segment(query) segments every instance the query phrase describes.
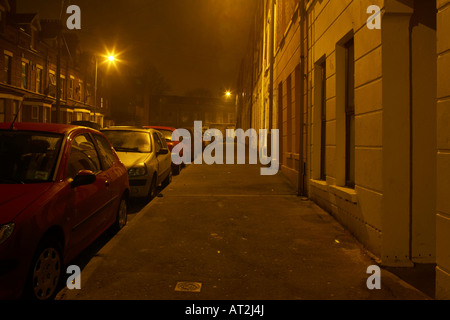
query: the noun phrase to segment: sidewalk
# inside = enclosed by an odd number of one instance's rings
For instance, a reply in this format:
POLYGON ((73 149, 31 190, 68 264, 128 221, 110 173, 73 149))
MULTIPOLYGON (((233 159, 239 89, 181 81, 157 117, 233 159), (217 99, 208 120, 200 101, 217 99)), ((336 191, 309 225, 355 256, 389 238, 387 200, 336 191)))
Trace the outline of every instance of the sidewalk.
POLYGON ((94 256, 81 273, 82 290, 63 290, 56 299, 77 300, 281 300, 311 299, 318 300, 339 299, 364 300, 389 299, 430 299, 385 269, 381 271, 381 290, 369 290, 366 285, 367 278, 366 267, 376 264, 353 237, 330 216, 310 201, 302 201, 281 174, 274 176, 260 176, 258 165, 189 165, 161 194, 148 205, 118 234, 94 256), (178 282, 193 282, 192 286, 185 286, 181 289, 198 289, 199 292, 175 291, 178 282))

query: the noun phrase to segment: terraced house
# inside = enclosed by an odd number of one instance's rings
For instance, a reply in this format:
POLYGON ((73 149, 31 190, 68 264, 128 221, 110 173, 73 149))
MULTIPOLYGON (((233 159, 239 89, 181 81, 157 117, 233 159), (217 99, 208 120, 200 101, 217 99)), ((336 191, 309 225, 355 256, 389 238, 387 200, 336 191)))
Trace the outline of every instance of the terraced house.
POLYGON ((237 109, 238 125, 244 128, 278 128, 282 137, 280 155, 281 169, 301 195, 307 196, 335 217, 371 252, 381 265, 407 268, 419 264, 435 265, 435 284, 436 298, 450 299, 450 164, 449 160, 450 78, 450 0, 444 0, 264 0, 256 13, 247 52, 242 61, 237 109))
POLYGON ((62 32, 61 22, 57 20, 41 20, 37 14, 17 14, 15 0, 0 0, 0 9, 0 66, 0 121, 12 121, 17 115, 17 121, 26 122, 51 122, 68 123, 78 120, 85 120, 94 121, 102 125, 110 124, 109 95, 104 74, 101 68, 96 67, 96 56, 91 53, 81 52, 78 38, 67 30, 62 32))

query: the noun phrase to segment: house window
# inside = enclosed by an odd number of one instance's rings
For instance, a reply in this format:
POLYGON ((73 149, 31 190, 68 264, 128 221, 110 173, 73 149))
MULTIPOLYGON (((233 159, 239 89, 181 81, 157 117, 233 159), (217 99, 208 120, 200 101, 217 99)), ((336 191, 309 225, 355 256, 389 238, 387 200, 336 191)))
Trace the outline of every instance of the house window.
POLYGON ((42 93, 42 80, 43 70, 41 68, 37 68, 36 71, 36 92, 38 93, 42 93))
POLYGON ((73 99, 74 95, 74 78, 71 77, 69 81, 69 85, 68 98, 73 99))
POLYGON ((44 116, 43 122, 46 123, 50 123, 50 108, 48 107, 44 107, 44 112, 43 116, 44 116))
POLYGON ((23 61, 22 64, 22 88, 27 89, 28 89, 29 71, 29 66, 28 62, 23 61))
POLYGON ((7 84, 11 84, 12 78, 12 57, 9 55, 5 55, 4 58, 4 71, 5 77, 4 75, 4 80, 7 84))
POLYGON ((77 100, 82 101, 83 101, 83 82, 81 81, 79 81, 78 90, 78 95, 79 99, 77 100))
POLYGON ((345 166, 346 164, 345 172, 346 186, 352 188, 355 186, 355 104, 354 100, 355 74, 354 51, 354 43, 352 38, 345 46, 346 54, 346 106, 345 110, 346 118, 346 157, 345 166))
POLYGON ((324 61, 319 65, 320 73, 320 82, 321 84, 319 89, 321 97, 320 101, 321 113, 320 124, 321 122, 321 137, 320 148, 321 152, 320 157, 320 180, 326 180, 326 133, 327 135, 326 127, 327 123, 326 122, 326 115, 327 111, 326 106, 326 61, 324 61))
POLYGON ((54 71, 49 71, 49 95, 52 97, 56 97, 56 76, 54 71))
POLYGON ((36 120, 39 121, 39 107, 34 105, 32 107, 32 120, 36 120))
POLYGON ((65 89, 66 84, 66 80, 62 75, 60 78, 60 95, 61 93, 60 98, 63 100, 67 99, 66 98, 66 87, 65 89))

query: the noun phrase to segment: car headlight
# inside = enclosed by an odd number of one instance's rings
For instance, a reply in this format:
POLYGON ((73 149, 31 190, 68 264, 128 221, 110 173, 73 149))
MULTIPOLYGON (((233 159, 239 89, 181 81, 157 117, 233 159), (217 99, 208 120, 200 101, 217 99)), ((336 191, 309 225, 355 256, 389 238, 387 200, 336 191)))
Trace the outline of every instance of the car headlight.
POLYGON ((147 170, 145 166, 136 166, 138 167, 133 167, 128 170, 128 173, 130 177, 144 176, 147 175, 147 170))
POLYGON ((4 225, 0 226, 0 244, 4 243, 11 235, 12 234, 14 229, 15 229, 15 223, 11 223, 4 225))

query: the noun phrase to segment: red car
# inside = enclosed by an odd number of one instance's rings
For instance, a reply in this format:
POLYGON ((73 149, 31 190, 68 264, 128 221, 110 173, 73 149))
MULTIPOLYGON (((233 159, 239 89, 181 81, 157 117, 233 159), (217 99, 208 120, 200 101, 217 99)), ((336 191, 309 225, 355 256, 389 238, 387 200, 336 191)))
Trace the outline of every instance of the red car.
POLYGON ((84 249, 109 228, 119 230, 127 223, 127 201, 129 194, 129 186, 127 170, 104 135, 93 129, 68 125, 46 124, 0 123, 0 299, 16 299, 22 297, 43 300, 52 299, 56 294, 61 280, 66 273, 65 267, 84 249))
MULTIPOLYGON (((176 128, 171 127, 157 126, 145 126, 145 128, 158 130, 162 134, 166 141, 170 152, 172 152, 172 149, 179 143, 181 142, 178 141, 174 141, 172 139, 172 135, 176 129, 176 128)), ((182 165, 175 165, 172 161, 172 168, 173 174, 178 175, 181 171, 181 169, 182 165)), ((177 140, 179 140, 179 137, 175 136, 177 140)), ((182 156, 182 154, 179 155, 182 156)))

